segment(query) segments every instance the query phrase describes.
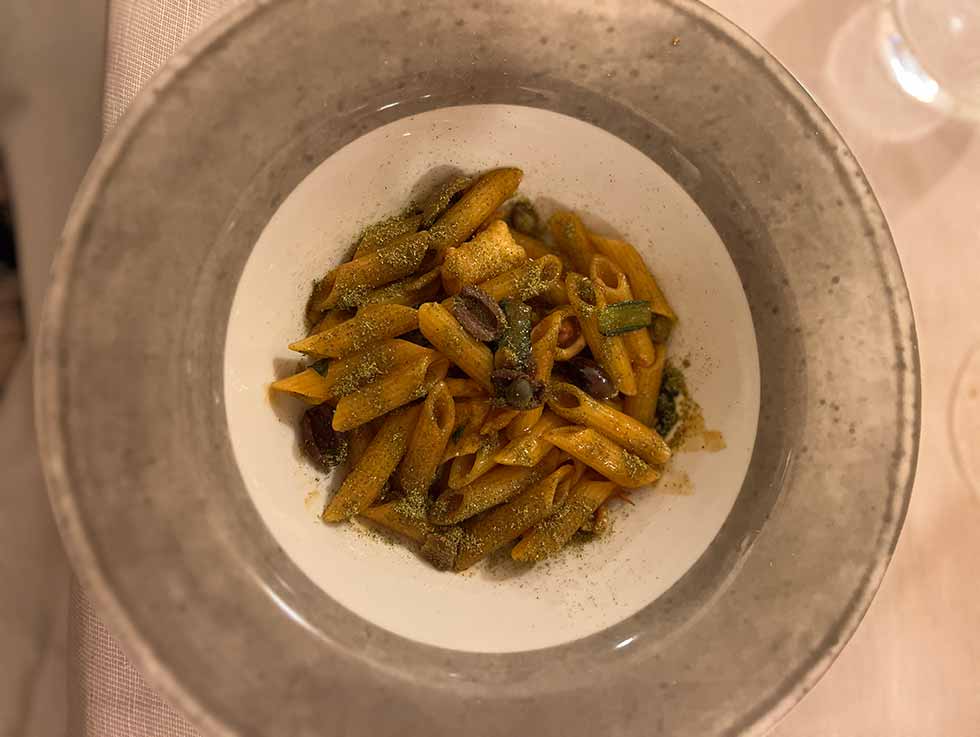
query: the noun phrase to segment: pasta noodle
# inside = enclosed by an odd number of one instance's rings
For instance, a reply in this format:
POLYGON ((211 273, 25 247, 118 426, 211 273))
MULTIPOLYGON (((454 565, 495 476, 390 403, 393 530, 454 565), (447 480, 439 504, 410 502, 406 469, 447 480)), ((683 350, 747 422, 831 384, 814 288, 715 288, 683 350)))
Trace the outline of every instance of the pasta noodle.
POLYGON ((333 288, 319 307, 323 309, 338 307, 350 307, 359 304, 372 289, 391 283, 414 272, 421 263, 431 241, 431 235, 425 231, 402 236, 374 251, 342 265, 333 272, 333 288))
POLYGON ((554 448, 543 460, 533 467, 500 466, 460 489, 447 489, 435 501, 430 511, 429 520, 436 524, 443 525, 458 523, 511 498, 528 486, 534 483, 550 473, 557 467, 561 456, 554 448))
POLYGON ((446 359, 433 352, 409 364, 402 369, 387 375, 353 393, 343 397, 338 401, 333 420, 333 429, 341 432, 350 430, 424 396, 434 385, 445 377, 449 364, 446 359))
POLYGON ((388 417, 322 513, 322 520, 329 522, 336 522, 348 519, 361 513, 372 505, 380 495, 388 478, 401 460, 407 448, 410 433, 418 417, 419 407, 415 405, 399 410, 388 417))
POLYGON ((455 294, 465 285, 483 282, 525 262, 527 258, 524 249, 515 242, 507 226, 503 221, 497 220, 471 240, 457 247, 448 249, 442 266, 443 283, 450 294, 455 294))
POLYGON ((464 570, 514 539, 549 515, 552 510, 557 488, 572 471, 571 465, 564 465, 533 485, 509 502, 495 508, 466 527, 467 534, 463 539, 455 564, 456 570, 464 570))
POLYGON ((469 335, 449 312, 442 305, 435 303, 428 303, 421 306, 418 312, 419 328, 427 340, 438 350, 479 384, 487 388, 490 388, 490 376, 493 370, 493 357, 491 351, 485 345, 469 335))
POLYGON ((424 518, 426 514, 426 495, 437 474, 448 441, 455 424, 455 404, 444 381, 439 381, 429 392, 421 407, 419 419, 408 445, 407 451, 395 477, 405 495, 405 511, 409 516, 424 518))
POLYGON ((578 216, 571 212, 556 212, 549 221, 549 228, 559 250, 568 260, 572 267, 582 274, 587 274, 592 257, 595 253, 595 249, 582 222, 578 216))
POLYGON ((299 426, 300 448, 321 471, 343 466, 346 475, 320 515, 325 523, 357 520, 395 534, 439 570, 463 571, 507 546, 514 561, 531 563, 554 555, 574 536, 597 536, 607 529, 616 491, 654 485, 672 456, 666 440, 681 411, 674 399, 688 391, 676 365, 667 363, 669 338, 676 316, 636 248, 627 242, 588 232, 577 213, 557 210, 545 222, 526 197, 509 203, 524 175, 520 169, 503 167, 472 176, 455 173, 418 204, 364 229, 350 257, 315 281, 304 311, 306 336, 288 347, 304 355, 295 373, 270 383, 269 387, 303 411, 299 426))
POLYGON ((546 432, 544 438, 605 477, 623 487, 636 488, 654 483, 661 474, 656 468, 610 439, 590 428, 579 426, 564 426, 546 432))
POLYGON ((616 485, 609 481, 582 481, 573 487, 564 502, 552 516, 546 518, 530 531, 513 549, 511 554, 513 559, 522 562, 534 562, 552 555, 565 545, 602 503, 616 491, 616 485))
POLYGON ((391 305, 371 305, 360 309, 354 317, 322 332, 289 345, 289 349, 319 358, 336 358, 365 348, 372 342, 386 338, 393 338, 418 328, 419 324, 419 316, 417 311, 411 308, 393 304, 391 305))
POLYGON ((595 400, 579 388, 567 383, 557 383, 552 386, 548 405, 554 413, 570 423, 589 427, 610 438, 614 438, 624 447, 650 464, 665 464, 670 458, 671 452, 667 444, 656 431, 626 414, 595 400))
POLYGON ((624 403, 623 411, 645 425, 652 427, 655 423, 658 398, 667 354, 666 345, 662 343, 655 344, 656 355, 654 363, 648 367, 636 367, 637 393, 633 396, 627 397, 624 403))
POLYGON ((434 223, 429 231, 432 235, 431 247, 440 252, 464 242, 501 204, 515 192, 524 174, 519 168, 501 168, 486 173, 480 177, 455 205, 434 223))
POLYGON ((537 464, 554 445, 543 438, 544 434, 550 430, 565 423, 562 419, 550 411, 544 411, 540 418, 530 430, 516 437, 502 449, 498 451, 494 459, 498 464, 507 465, 525 466, 529 467, 537 464))

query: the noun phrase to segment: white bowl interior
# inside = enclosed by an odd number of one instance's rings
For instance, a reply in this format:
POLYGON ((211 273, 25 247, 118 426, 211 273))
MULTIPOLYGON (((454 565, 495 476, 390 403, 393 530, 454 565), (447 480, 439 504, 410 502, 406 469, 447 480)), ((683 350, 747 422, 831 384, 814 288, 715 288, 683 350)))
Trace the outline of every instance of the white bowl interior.
POLYGON ((374 624, 423 643, 474 652, 512 652, 553 646, 593 634, 635 613, 665 591, 689 569, 716 535, 738 495, 752 452, 759 414, 759 361, 751 315, 739 278, 724 244, 696 204, 664 170, 632 146, 597 127, 558 113, 512 105, 476 105, 441 109, 401 119, 362 136, 325 160, 287 197, 262 233, 244 269, 233 303, 225 350, 225 400, 232 443, 243 480, 264 522, 293 561, 331 597, 374 624), (268 383, 294 367, 297 359, 285 346, 303 335, 303 310, 312 280, 346 257, 356 235, 365 224, 400 210, 436 168, 448 166, 471 172, 511 164, 526 172, 521 191, 547 209, 555 203, 590 215, 593 226, 629 239, 643 252, 681 320, 672 338, 670 356, 691 361, 686 376, 710 427, 721 431, 728 446, 720 452, 678 453, 657 489, 632 493, 635 506, 615 503, 613 534, 529 569, 491 562, 457 575, 435 571, 404 546, 391 544, 355 525, 325 526, 316 519, 334 479, 325 478, 300 457, 294 427, 303 406, 294 400, 269 397, 268 383))

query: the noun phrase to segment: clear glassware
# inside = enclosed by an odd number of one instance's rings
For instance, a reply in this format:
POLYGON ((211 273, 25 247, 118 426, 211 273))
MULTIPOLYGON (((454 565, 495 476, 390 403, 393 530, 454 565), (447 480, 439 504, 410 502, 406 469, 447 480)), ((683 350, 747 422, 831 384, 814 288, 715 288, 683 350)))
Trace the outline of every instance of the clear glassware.
POLYGON ((898 84, 908 95, 938 110, 980 120, 980 0, 886 0, 879 18, 879 46, 887 67, 898 84))

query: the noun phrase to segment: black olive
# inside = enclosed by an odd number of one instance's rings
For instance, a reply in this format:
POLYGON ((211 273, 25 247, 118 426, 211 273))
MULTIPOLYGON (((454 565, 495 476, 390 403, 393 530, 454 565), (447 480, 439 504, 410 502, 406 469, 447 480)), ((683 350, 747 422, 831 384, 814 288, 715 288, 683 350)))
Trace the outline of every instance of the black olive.
POLYGON ((453 300, 453 313, 459 323, 470 335, 478 340, 486 342, 498 339, 502 334, 507 326, 507 319, 497 302, 484 291, 477 287, 468 285, 463 287, 453 300))
POLYGON ((348 448, 348 440, 346 434, 334 431, 332 426, 333 414, 332 408, 326 404, 322 404, 309 409, 304 415, 301 422, 302 440, 302 447, 307 456, 317 465, 327 470, 342 463, 346 460, 348 448))
POLYGON ((594 398, 602 400, 614 397, 617 393, 617 389, 614 383, 602 368, 593 360, 580 356, 565 364, 565 372, 572 383, 580 387, 594 398))

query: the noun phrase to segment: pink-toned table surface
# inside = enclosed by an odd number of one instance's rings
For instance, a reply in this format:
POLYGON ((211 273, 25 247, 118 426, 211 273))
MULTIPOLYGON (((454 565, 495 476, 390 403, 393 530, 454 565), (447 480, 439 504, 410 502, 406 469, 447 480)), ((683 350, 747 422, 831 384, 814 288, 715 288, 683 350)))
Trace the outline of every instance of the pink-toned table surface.
MULTIPOLYGON (((919 332, 923 388, 923 423, 917 481, 905 529, 881 589, 858 632, 821 682, 771 733, 779 737, 970 737, 980 736, 980 590, 975 572, 980 564, 980 491, 972 487, 962 466, 979 463, 980 434, 960 438, 959 464, 954 448, 953 396, 968 356, 980 346, 980 128, 923 111, 890 88, 874 58, 873 4, 856 0, 708 0, 710 4, 762 41, 808 88, 838 126, 867 172, 892 227, 909 284, 919 332)), ((147 688, 78 589, 73 594, 70 733, 97 737, 193 735, 194 730, 147 688)), ((143 83, 187 38, 238 0, 116 0, 110 5, 104 114, 106 129, 111 128, 143 83)), ((977 388, 960 387, 969 398, 977 388)))

